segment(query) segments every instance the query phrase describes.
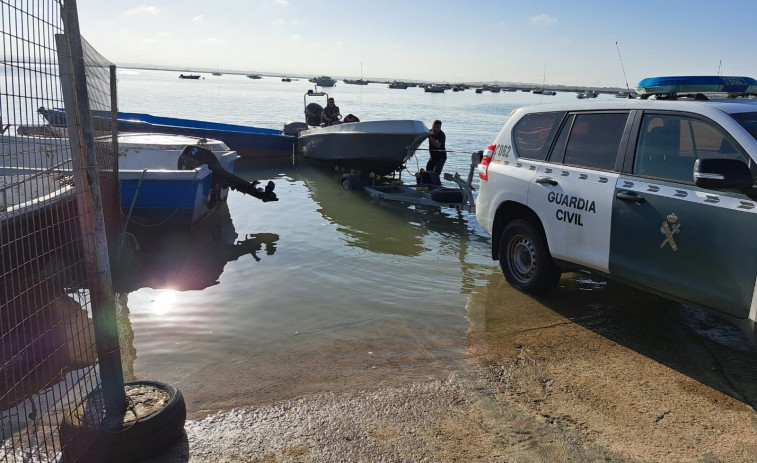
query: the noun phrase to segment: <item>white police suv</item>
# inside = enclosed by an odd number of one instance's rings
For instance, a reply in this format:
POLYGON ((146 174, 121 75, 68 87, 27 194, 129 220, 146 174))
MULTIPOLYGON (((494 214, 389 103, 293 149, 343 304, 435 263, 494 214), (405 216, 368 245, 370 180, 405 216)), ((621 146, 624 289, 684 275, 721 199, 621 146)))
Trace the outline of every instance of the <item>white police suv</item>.
POLYGON ((492 237, 492 258, 499 261, 507 282, 528 293, 543 294, 556 287, 562 271, 583 270, 617 279, 674 299, 713 309, 739 322, 754 336, 757 317, 757 187, 757 80, 743 77, 699 76, 643 79, 637 90, 642 99, 599 99, 588 102, 548 104, 515 110, 492 145, 488 147, 479 166, 480 188, 476 203, 477 220, 492 237))

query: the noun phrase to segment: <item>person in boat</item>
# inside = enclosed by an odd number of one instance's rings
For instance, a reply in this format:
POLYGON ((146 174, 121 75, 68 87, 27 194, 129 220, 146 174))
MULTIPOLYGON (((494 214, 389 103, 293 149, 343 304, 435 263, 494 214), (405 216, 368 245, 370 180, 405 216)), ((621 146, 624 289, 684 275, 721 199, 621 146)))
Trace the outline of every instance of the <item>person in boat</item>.
POLYGON ((344 123, 359 122, 360 122, 359 118, 358 118, 352 114, 348 114, 343 120, 344 123))
POLYGON ((335 105, 335 100, 330 96, 327 100, 327 105, 324 109, 322 115, 322 120, 324 121, 325 125, 330 126, 341 118, 339 107, 335 105))
POLYGON ((439 120, 435 120, 432 125, 431 133, 429 135, 429 147, 430 157, 425 170, 436 172, 440 174, 447 159, 446 144, 446 134, 441 130, 442 122, 439 120))

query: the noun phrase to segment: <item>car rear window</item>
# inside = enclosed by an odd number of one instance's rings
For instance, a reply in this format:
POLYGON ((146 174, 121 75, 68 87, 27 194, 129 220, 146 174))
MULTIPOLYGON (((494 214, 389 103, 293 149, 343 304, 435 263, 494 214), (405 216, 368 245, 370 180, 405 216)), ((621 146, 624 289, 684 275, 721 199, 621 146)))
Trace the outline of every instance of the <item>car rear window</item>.
POLYGON ((552 140, 557 129, 565 113, 563 112, 545 112, 543 113, 533 113, 525 115, 521 120, 517 122, 513 130, 512 138, 516 154, 520 157, 537 160, 545 160, 552 140))

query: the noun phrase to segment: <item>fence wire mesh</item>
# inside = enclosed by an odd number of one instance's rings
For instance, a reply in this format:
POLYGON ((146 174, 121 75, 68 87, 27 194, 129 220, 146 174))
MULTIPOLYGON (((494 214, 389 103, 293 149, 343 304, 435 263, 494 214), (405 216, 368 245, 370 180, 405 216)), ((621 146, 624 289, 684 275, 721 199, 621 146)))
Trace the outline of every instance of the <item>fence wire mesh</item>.
MULTIPOLYGON (((56 37, 65 33, 63 14, 68 3, 75 9, 75 3, 58 0, 0 0, 0 32, 3 59, 0 78, 0 296, 0 462, 57 461, 63 449, 57 433, 62 417, 102 384, 93 321, 93 288, 98 287, 84 250, 92 247, 95 231, 82 226, 84 216, 96 211, 83 209, 76 195, 89 194, 83 185, 75 181, 77 160, 73 159, 66 124, 54 119, 66 116, 63 94, 56 37)), ((117 147, 111 124, 95 125, 95 142, 103 208, 109 233, 116 234, 119 225, 117 147)), ((83 48, 90 107, 96 115, 108 118, 115 105, 114 84, 115 68, 85 42, 83 48)))

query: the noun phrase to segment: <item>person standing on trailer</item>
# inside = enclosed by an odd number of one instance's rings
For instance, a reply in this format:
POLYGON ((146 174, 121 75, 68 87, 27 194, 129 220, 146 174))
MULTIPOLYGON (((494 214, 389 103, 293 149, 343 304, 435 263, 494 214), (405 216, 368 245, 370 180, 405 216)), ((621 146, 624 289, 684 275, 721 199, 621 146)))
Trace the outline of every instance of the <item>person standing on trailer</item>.
POLYGON ((429 146, 430 158, 425 169, 428 171, 432 171, 441 174, 442 170, 447 159, 446 144, 446 134, 441 130, 442 122, 439 120, 435 120, 432 125, 431 134, 429 134, 429 146))

